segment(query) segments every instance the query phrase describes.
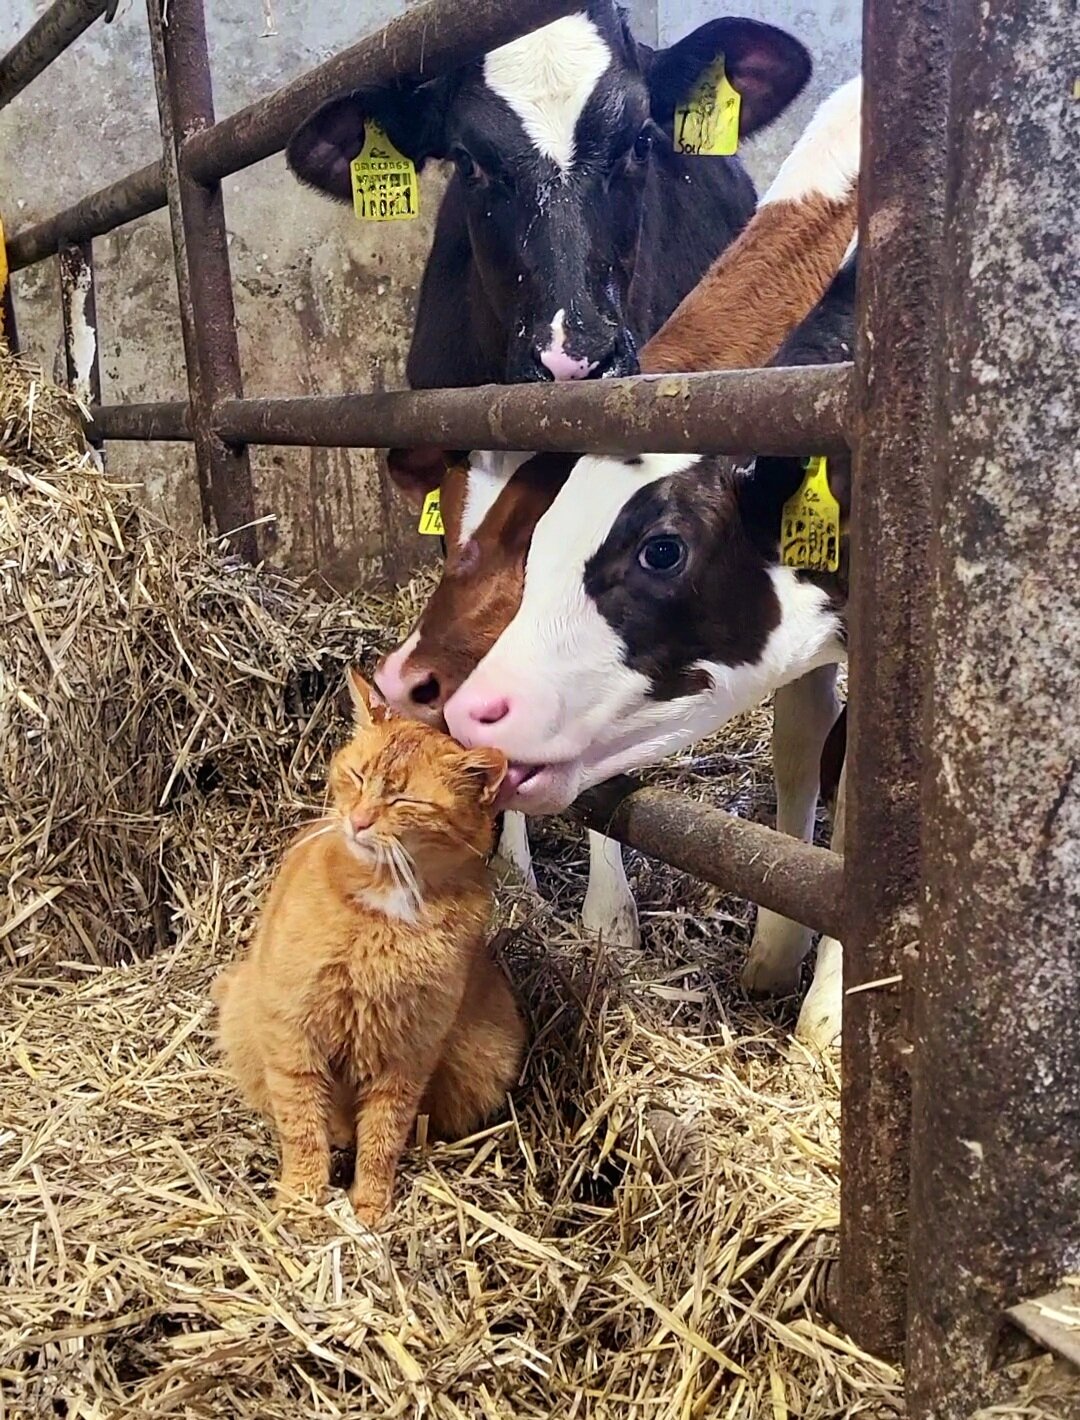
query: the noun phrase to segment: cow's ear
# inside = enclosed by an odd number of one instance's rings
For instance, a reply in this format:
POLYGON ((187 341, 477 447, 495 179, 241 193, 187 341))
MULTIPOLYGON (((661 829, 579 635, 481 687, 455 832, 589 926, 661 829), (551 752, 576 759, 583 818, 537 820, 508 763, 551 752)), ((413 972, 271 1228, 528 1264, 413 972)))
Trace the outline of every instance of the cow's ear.
MULTIPOLYGON (((742 524, 753 540, 764 549, 775 549, 779 536, 784 505, 798 491, 806 472, 806 460, 794 457, 772 457, 758 456, 748 473, 741 476, 737 484, 737 496, 742 524)), ((850 459, 830 457, 825 464, 829 488, 839 507, 841 529, 846 527, 850 512, 850 459)))
POLYGON ((290 170, 303 182, 340 201, 351 202, 350 165, 364 146, 367 121, 375 121, 386 133, 395 147, 421 168, 428 158, 444 156, 446 111, 449 98, 448 80, 440 79, 422 85, 394 86, 372 91, 357 91, 324 104, 293 134, 285 151, 290 170))
POLYGON ((387 456, 388 471, 393 482, 417 508, 422 506, 427 495, 433 490, 440 487, 448 468, 465 462, 467 457, 463 452, 446 450, 436 446, 423 446, 414 448, 389 450, 387 456))
POLYGON ((784 505, 800 487, 804 474, 804 461, 798 458, 758 456, 747 473, 740 476, 737 485, 737 497, 742 524, 755 543, 765 548, 775 548, 780 532, 781 518, 784 505))
POLYGON ((686 100, 706 69, 722 55, 726 76, 741 96, 739 136, 748 136, 771 122, 792 102, 809 80, 812 70, 811 56, 801 43, 780 29, 749 19, 727 17, 710 21, 666 49, 642 53, 648 79, 653 119, 670 130, 675 108, 686 100))

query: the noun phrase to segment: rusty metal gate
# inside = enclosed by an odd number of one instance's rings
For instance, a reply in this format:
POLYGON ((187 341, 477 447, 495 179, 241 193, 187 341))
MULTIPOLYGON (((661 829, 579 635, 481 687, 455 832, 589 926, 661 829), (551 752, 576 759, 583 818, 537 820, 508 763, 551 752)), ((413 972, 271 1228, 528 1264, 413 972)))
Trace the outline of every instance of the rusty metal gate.
MULTIPOLYGON (((249 444, 370 447, 434 444, 456 448, 853 454, 847 850, 843 858, 662 791, 606 786, 591 795, 580 816, 614 837, 845 941, 840 1257, 832 1293, 837 1317, 868 1351, 906 1359, 910 1416, 960 1420, 996 1393, 999 1368, 1019 1353, 1020 1330, 1080 1362, 1080 1343, 1036 1302, 1080 1265, 1080 799, 1080 612, 1080 478, 1070 477, 1078 422, 1070 350, 1078 260, 1073 218, 1080 136, 1068 9, 1052 0, 866 1, 858 334, 854 366, 679 376, 677 399, 648 380, 291 399, 243 399, 220 179, 281 150, 299 122, 336 91, 447 71, 581 6, 570 0, 430 0, 266 99, 215 123, 202 0, 147 0, 163 158, 7 240, 12 271, 59 255, 70 382, 80 378, 93 405, 94 440, 180 440, 194 443, 204 521, 255 556, 249 444), (166 205, 170 213, 189 387, 187 401, 101 406, 98 371, 77 369, 71 314, 76 297, 93 320, 92 239, 166 205)), ((110 0, 58 0, 0 62, 1 108, 111 6, 110 0)))

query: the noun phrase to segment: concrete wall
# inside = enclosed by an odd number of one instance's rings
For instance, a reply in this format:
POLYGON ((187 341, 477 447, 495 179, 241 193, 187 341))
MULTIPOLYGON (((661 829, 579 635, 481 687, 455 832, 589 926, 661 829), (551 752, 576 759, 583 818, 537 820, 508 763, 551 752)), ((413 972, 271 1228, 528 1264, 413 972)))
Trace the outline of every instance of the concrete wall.
MULTIPOLYGON (((349 212, 300 188, 279 155, 227 180, 225 194, 245 388, 252 395, 376 389, 401 385, 413 307, 441 185, 438 172, 423 177, 422 219, 410 224, 359 224, 349 212)), ((143 0, 122 0, 113 24, 97 23, 0 116, 0 196, 9 230, 41 218, 154 158, 161 151, 143 0)), ((254 450, 258 512, 277 516, 264 541, 270 556, 297 569, 314 569, 339 586, 396 574, 430 546, 411 535, 409 516, 390 508, 374 455, 365 452, 254 450)), ((104 399, 136 401, 178 397, 186 388, 167 215, 161 212, 95 241, 104 399)), ((401 9, 401 0, 328 5, 311 0, 206 0, 218 116, 232 112, 322 61, 401 9)), ((197 494, 189 450, 183 446, 114 445, 109 453, 114 470, 144 482, 149 500, 171 523, 198 525, 197 494)), ((50 261, 17 276, 14 288, 22 340, 50 370, 60 338, 55 263, 50 261)), ((8 46, 44 8, 44 0, 2 0, 0 49, 8 46)))
POLYGON ((702 23, 723 14, 745 16, 773 24, 790 32, 807 46, 814 60, 814 75, 804 94, 773 126, 748 143, 742 156, 760 192, 764 189, 819 102, 836 87, 859 72, 861 65, 862 0, 726 0, 658 0, 658 25, 660 44, 671 44, 702 23))
MULTIPOLYGON (((443 179, 434 169, 422 177, 422 219, 410 224, 361 224, 342 209, 298 187, 279 155, 227 180, 225 191, 245 388, 252 396, 401 387, 415 298, 443 179)), ((156 157, 160 147, 143 0, 122 0, 112 25, 96 24, 0 116, 0 201, 9 231, 44 217, 156 157)), ((283 565, 318 574, 342 588, 367 580, 399 577, 432 548, 385 489, 375 455, 359 450, 253 450, 258 512, 277 518, 265 535, 266 552, 283 565)), ((181 397, 186 389, 167 217, 161 212, 95 242, 104 397, 109 402, 181 397)), ((402 10, 404 0, 357 0, 331 6, 317 0, 205 0, 218 114, 223 116, 280 86, 402 10)), ((783 24, 809 43, 819 63, 815 97, 858 67, 858 0, 775 0, 729 7, 783 24)), ((170 522, 194 528, 199 518, 190 450, 177 445, 112 445, 114 471, 144 483, 148 499, 170 522)), ((60 342, 55 263, 49 261, 14 278, 22 342, 51 370, 60 342)), ((647 43, 668 42, 724 9, 714 0, 639 0, 630 6, 638 35, 647 43)), ((765 181, 813 106, 811 98, 745 155, 758 183, 765 181)), ((1 0, 0 51, 6 50, 45 8, 46 0, 1 0)))

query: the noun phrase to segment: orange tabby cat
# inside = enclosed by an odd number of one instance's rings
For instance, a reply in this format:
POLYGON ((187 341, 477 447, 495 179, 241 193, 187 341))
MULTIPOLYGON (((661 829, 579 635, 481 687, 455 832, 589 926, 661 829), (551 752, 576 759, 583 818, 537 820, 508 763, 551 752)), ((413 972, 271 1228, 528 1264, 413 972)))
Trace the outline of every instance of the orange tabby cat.
POLYGON ((499 750, 465 751, 445 734, 417 722, 388 717, 358 673, 350 672, 356 734, 332 761, 329 781, 333 808, 327 822, 295 839, 269 895, 250 953, 219 976, 212 991, 219 1006, 219 1041, 246 1099, 276 1123, 283 1153, 279 1194, 323 1198, 330 1178, 330 1147, 356 1143, 355 1176, 349 1195, 359 1220, 372 1225, 388 1210, 397 1164, 418 1113, 428 1113, 434 1133, 456 1137, 471 1131, 499 1106, 517 1076, 525 1031, 507 981, 485 946, 485 931, 492 903, 485 862, 493 844, 493 801, 508 766, 499 750))

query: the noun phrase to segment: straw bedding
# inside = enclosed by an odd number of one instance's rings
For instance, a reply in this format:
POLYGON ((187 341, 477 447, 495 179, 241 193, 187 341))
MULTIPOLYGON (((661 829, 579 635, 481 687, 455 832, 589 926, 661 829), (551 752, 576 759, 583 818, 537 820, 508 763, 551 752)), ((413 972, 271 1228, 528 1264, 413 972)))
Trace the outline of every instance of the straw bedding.
MULTIPOLYGON (((819 1302, 837 1220, 836 1062, 801 1057, 786 1043, 792 1005, 750 1006, 735 983, 748 935, 746 907, 644 859, 629 864, 643 914, 643 951, 618 957, 583 939, 577 921, 587 862, 580 832, 554 822, 535 835, 541 898, 507 890, 501 903, 502 948, 531 1020, 533 1045, 510 1115, 474 1140, 411 1151, 400 1176, 392 1228, 375 1237, 355 1226, 342 1195, 327 1209, 272 1212, 273 1139, 236 1099, 214 1060, 208 980, 244 943, 282 838, 313 811, 337 722, 341 667, 388 644, 416 612, 420 582, 390 601, 327 602, 281 578, 233 565, 216 547, 185 545, 100 472, 75 435, 67 398, 0 354, 0 557, 4 628, 0 659, 0 884, 8 903, 0 935, 0 1416, 222 1416, 651 1417, 668 1420, 899 1415, 899 1378, 824 1321, 819 1302)), ((766 718, 756 716, 662 773, 692 792, 758 814, 767 808, 766 718)))

